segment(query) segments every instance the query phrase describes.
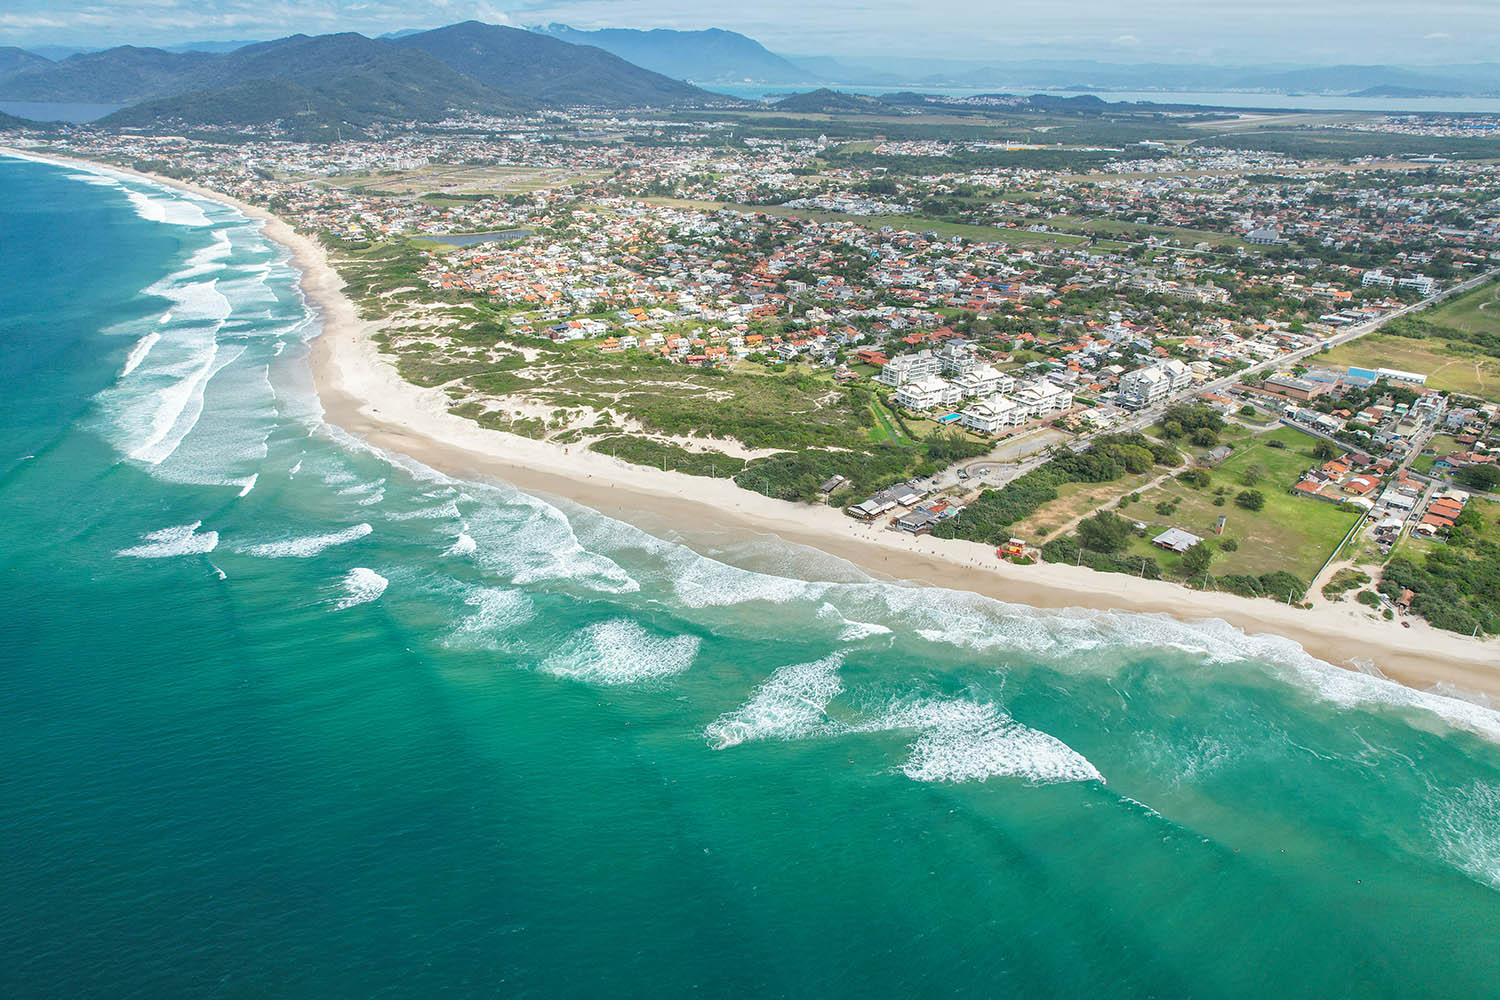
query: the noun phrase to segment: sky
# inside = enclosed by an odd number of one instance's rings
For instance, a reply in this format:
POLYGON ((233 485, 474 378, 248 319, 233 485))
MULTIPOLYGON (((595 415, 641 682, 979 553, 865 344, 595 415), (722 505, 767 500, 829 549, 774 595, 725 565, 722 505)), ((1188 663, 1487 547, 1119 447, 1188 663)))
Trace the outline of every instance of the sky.
POLYGON ((126 43, 161 45, 208 40, 262 40, 299 32, 311 34, 350 30, 372 35, 395 30, 432 27, 469 19, 521 26, 558 22, 578 27, 721 27, 746 33, 779 53, 795 55, 943 57, 968 60, 1088 58, 1106 62, 1365 64, 1380 62, 1433 65, 1500 60, 1500 0, 823 0, 532 0, 0 0, 0 44, 96 47, 126 43))

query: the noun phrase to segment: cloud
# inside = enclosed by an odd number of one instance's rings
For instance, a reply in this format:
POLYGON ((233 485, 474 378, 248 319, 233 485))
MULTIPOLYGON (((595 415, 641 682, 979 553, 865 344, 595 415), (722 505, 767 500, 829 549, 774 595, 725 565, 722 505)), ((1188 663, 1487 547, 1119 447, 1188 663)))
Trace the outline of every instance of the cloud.
POLYGON ((1111 40, 1111 44, 1118 47, 1131 48, 1139 47, 1141 43, 1140 39, 1136 35, 1130 34, 1121 34, 1111 40))
POLYGON ((1429 33, 1423 36, 1425 40, 1449 40, 1452 36, 1446 32, 1439 31, 1429 33))

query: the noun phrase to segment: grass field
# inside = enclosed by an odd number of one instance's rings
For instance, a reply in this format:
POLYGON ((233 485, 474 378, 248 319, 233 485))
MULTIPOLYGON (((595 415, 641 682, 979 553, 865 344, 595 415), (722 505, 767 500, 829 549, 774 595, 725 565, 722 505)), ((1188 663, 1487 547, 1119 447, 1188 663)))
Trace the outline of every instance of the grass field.
POLYGON ((1500 333, 1500 280, 1493 280, 1471 291, 1442 303, 1422 313, 1422 318, 1428 321, 1470 332, 1500 333))
MULTIPOLYGON (((1317 356, 1320 362, 1335 366, 1353 365, 1370 368, 1386 367, 1427 374, 1427 386, 1443 391, 1465 393, 1500 402, 1500 360, 1472 353, 1445 341, 1433 339, 1420 340, 1379 333, 1374 333, 1333 349, 1328 354, 1317 356)), ((1449 306, 1461 303, 1466 296, 1422 315, 1424 319, 1434 319, 1449 306)), ((1496 313, 1495 322, 1500 326, 1500 305, 1486 312, 1496 313)))
MULTIPOLYGON (((978 242, 993 242, 1019 245, 1074 246, 1088 242, 1089 236, 1054 231, 1034 233, 1030 231, 951 222, 911 215, 888 215, 860 216, 771 205, 754 206, 740 204, 653 197, 644 200, 657 204, 691 210, 714 211, 725 208, 744 213, 756 213, 828 223, 839 222, 864 226, 874 229, 889 227, 898 231, 924 233, 933 232, 941 236, 958 236, 978 242)), ((1124 245, 1116 241, 1102 240, 1096 245, 1102 249, 1121 249, 1124 245)))
POLYGON ((1116 481, 1104 483, 1066 483, 1057 487, 1058 498, 1041 506, 1029 517, 1015 524, 1011 530, 1015 536, 1039 542, 1049 539, 1063 526, 1074 520, 1137 490, 1160 474, 1160 470, 1152 470, 1145 473, 1130 475, 1116 481))
POLYGON ((1141 242, 1151 236, 1175 241, 1189 248, 1201 242, 1223 249, 1245 249, 1258 252, 1262 249, 1228 233, 1157 225, 1140 224, 1113 219, 1070 217, 1061 217, 1043 221, 1047 224, 1066 231, 1094 235, 1111 236, 1126 240, 1141 242))
POLYGON ((1233 455, 1211 472, 1211 485, 1197 490, 1175 480, 1146 492, 1138 503, 1125 507, 1121 515, 1148 524, 1147 538, 1134 540, 1130 554, 1154 556, 1169 569, 1174 569, 1179 557, 1151 547, 1149 539, 1169 527, 1177 527, 1212 540, 1219 515, 1228 517, 1224 537, 1236 540, 1237 551, 1217 553, 1209 572, 1215 575, 1242 573, 1259 575, 1283 569, 1308 582, 1359 516, 1325 502, 1294 496, 1287 492, 1305 470, 1316 463, 1311 454, 1313 439, 1287 427, 1241 442, 1233 455), (1250 487, 1265 495, 1265 507, 1257 513, 1236 506, 1233 496, 1250 487), (1254 465, 1263 470, 1263 478, 1253 487, 1245 486, 1244 473, 1254 465), (1170 515, 1158 515, 1154 507, 1161 502, 1175 502, 1176 510, 1170 515), (1224 488, 1224 506, 1214 506, 1215 490, 1224 488), (1268 446, 1270 440, 1280 440, 1288 446, 1280 449, 1268 446))

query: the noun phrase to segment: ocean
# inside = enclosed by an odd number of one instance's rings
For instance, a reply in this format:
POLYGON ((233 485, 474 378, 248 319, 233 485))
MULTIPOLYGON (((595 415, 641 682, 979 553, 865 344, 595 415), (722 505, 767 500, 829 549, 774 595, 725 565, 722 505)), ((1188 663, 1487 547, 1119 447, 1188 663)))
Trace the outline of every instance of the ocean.
POLYGON ((961 593, 875 582, 845 563, 765 538, 724 538, 702 553, 570 504, 491 482, 464 482, 369 448, 323 423, 306 362, 317 328, 284 252, 232 209, 107 171, 0 158, 0 607, 0 996, 13 997, 312 996, 1500 996, 1500 716, 1485 707, 1318 663, 1289 642, 1157 617, 1034 610, 961 593))

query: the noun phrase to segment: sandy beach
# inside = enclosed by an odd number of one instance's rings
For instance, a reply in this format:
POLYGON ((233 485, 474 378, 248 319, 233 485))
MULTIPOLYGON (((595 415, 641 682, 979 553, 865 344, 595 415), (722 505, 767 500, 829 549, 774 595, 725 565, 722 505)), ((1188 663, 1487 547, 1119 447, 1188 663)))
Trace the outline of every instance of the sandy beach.
MULTIPOLYGON (((302 274, 303 293, 321 315, 323 332, 312 344, 311 365, 327 421, 379 448, 402 454, 452 476, 500 479, 528 491, 565 498, 654 532, 669 531, 688 542, 729 533, 775 537, 840 557, 879 578, 964 590, 1041 609, 1078 608, 1168 615, 1183 621, 1222 620, 1251 634, 1268 633, 1291 639, 1318 658, 1335 665, 1370 670, 1422 690, 1438 685, 1500 697, 1500 649, 1491 641, 1472 640, 1413 621, 1409 625, 1373 618, 1354 602, 1303 609, 1063 565, 1016 566, 998 561, 990 547, 975 543, 910 536, 857 522, 830 507, 789 503, 751 493, 726 480, 709 480, 627 464, 584 449, 567 449, 485 428, 448 412, 444 393, 407 384, 379 353, 322 246, 267 211, 200 186, 151 175, 139 176, 232 206, 265 224, 265 234, 288 249, 302 274)), ((25 150, 20 155, 62 160, 67 158, 25 150)))

